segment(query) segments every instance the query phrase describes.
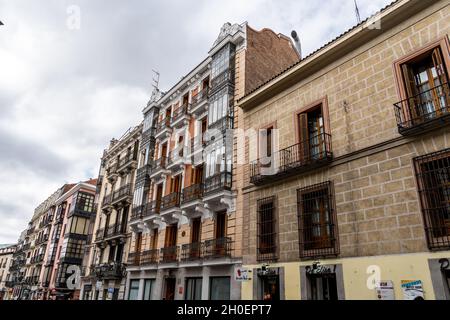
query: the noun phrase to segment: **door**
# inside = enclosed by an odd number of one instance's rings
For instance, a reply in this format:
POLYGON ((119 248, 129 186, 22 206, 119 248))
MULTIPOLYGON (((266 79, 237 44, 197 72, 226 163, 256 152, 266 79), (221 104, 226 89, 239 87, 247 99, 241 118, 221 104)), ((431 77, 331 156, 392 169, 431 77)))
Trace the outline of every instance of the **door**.
POLYGON ((338 300, 337 286, 336 279, 336 274, 325 274, 327 275, 315 276, 307 276, 310 283, 311 300, 338 300))
POLYGON ((215 234, 215 242, 216 240, 214 251, 215 251, 215 255, 224 256, 226 253, 227 240, 226 239, 226 212, 219 212, 221 213, 217 213, 216 217, 215 234))
POLYGON ((167 143, 164 143, 161 148, 161 166, 165 166, 166 162, 165 163, 166 159, 165 161, 167 154, 167 143))
POLYGON ((176 245, 177 241, 177 234, 178 228, 176 223, 166 227, 165 242, 165 247, 163 257, 164 261, 169 262, 171 262, 176 261, 177 257, 176 245))
POLYGON ((174 300, 175 296, 176 282, 176 278, 166 278, 165 281, 165 289, 164 300, 174 300))
POLYGON ((193 259, 201 257, 200 256, 200 244, 201 236, 200 238, 201 232, 201 218, 196 218, 192 220, 191 227, 191 244, 189 256, 193 259))
POLYGON ((142 232, 138 232, 140 233, 137 233, 135 242, 135 246, 134 250, 135 254, 134 261, 133 261, 135 265, 138 265, 139 263, 141 250, 142 240, 142 232))
POLYGON ((160 211, 161 204, 163 192, 163 184, 159 184, 158 186, 157 184, 156 196, 155 211, 155 213, 159 213, 160 211))
POLYGON ((261 277, 262 287, 262 300, 270 301, 279 300, 280 300, 279 283, 279 277, 278 275, 274 275, 272 276, 265 276, 261 277))

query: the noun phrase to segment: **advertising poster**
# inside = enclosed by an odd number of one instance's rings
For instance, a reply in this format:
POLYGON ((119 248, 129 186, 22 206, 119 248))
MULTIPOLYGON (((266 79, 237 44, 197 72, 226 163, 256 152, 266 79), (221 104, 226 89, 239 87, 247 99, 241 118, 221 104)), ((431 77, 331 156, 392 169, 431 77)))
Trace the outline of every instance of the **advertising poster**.
POLYGON ((402 280, 401 282, 401 286, 404 298, 404 300, 424 300, 424 295, 423 288, 421 280, 402 280))
POLYGON ((380 300, 395 300, 394 288, 393 283, 390 279, 386 281, 381 281, 377 284, 376 289, 377 299, 380 300))

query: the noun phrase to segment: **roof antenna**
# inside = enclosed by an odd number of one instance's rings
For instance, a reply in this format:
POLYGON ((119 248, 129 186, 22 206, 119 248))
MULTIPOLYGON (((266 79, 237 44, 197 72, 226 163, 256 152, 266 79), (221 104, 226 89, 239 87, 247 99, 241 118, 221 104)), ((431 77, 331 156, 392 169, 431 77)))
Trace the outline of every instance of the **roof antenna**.
POLYGON ((357 2, 358 1, 354 0, 355 8, 355 10, 357 22, 359 25, 361 22, 361 18, 357 2))
POLYGON ((300 40, 296 31, 294 29, 291 33, 291 35, 294 41, 295 47, 299 55, 301 61, 302 57, 302 49, 300 40))
POLYGON ((152 80, 152 86, 155 90, 159 90, 158 88, 159 84, 159 80, 160 74, 159 72, 153 69, 152 70, 154 74, 152 80))

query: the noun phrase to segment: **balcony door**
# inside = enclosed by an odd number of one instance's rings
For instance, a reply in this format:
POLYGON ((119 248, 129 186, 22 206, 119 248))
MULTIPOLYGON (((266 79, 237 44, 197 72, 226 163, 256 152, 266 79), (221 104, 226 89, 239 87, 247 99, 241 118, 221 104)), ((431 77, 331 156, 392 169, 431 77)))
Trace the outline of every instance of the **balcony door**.
POLYGON ((178 175, 174 177, 173 176, 172 180, 170 192, 173 193, 180 193, 181 189, 181 175, 178 175))
POLYGON ((190 258, 199 258, 200 256, 200 252, 201 232, 201 217, 192 219, 191 226, 191 243, 190 258))
POLYGON ((176 278, 166 278, 165 281, 165 289, 164 300, 174 300, 175 296, 176 282, 176 278))
POLYGON ((203 181, 203 165, 201 165, 199 166, 194 168, 193 171, 194 171, 192 177, 192 184, 201 184, 203 181))
POLYGON ((293 152, 298 152, 298 155, 289 155, 291 160, 292 157, 297 158, 301 162, 306 162, 326 157, 325 139, 324 132, 325 134, 324 119, 322 109, 322 105, 320 105, 307 112, 301 113, 298 116, 298 123, 299 133, 298 131, 299 141, 298 150, 293 149, 293 152))
MULTIPOLYGON (((167 155, 167 143, 164 143, 161 147, 161 158, 165 158, 167 155)), ((164 165, 164 163, 161 163, 161 165, 164 165)))
POLYGON ((134 251, 135 253, 134 261, 133 261, 135 265, 139 264, 141 250, 142 242, 142 232, 140 232, 136 234, 135 245, 134 251))
POLYGON ((448 87, 448 76, 440 48, 435 48, 434 50, 416 58, 409 62, 402 65, 402 70, 406 92, 408 96, 408 104, 411 119, 414 124, 439 116, 450 111, 450 95, 448 87))
POLYGON ((163 194, 163 184, 159 184, 158 186, 157 184, 156 195, 155 212, 158 213, 160 212, 161 203, 163 194))
POLYGON ((163 260, 169 262, 171 262, 176 261, 177 257, 176 245, 177 243, 177 234, 178 228, 176 223, 166 227, 165 242, 165 248, 163 256, 163 260))
POLYGON ((216 214, 215 229, 215 245, 214 250, 215 255, 222 256, 226 255, 226 248, 227 242, 225 238, 226 236, 226 223, 227 215, 225 210, 224 212, 220 212, 216 214))

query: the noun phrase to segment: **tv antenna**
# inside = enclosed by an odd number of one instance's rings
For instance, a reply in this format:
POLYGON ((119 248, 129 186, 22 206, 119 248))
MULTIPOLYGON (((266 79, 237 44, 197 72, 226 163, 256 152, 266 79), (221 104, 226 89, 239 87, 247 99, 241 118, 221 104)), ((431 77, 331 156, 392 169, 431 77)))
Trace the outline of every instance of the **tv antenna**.
POLYGON ((160 73, 157 71, 153 69, 152 68, 153 73, 152 82, 152 86, 155 90, 159 90, 158 87, 159 87, 159 83, 160 73))

